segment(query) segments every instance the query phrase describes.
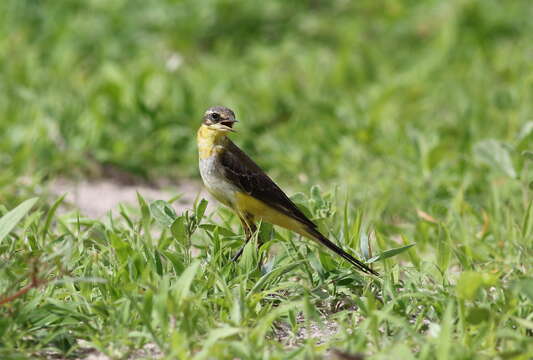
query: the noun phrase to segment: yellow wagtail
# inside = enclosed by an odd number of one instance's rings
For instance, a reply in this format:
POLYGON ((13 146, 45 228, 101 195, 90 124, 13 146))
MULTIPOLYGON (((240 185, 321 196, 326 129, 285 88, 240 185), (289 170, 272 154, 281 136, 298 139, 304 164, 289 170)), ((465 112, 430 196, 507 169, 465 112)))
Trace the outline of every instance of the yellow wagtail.
MULTIPOLYGON (((274 182, 263 172, 261 168, 227 137, 228 132, 234 132, 233 125, 237 121, 233 111, 225 107, 219 106, 207 109, 197 135, 200 173, 207 190, 219 201, 233 210, 241 221, 246 237, 245 246, 256 230, 255 221, 259 219, 278 226, 282 227, 319 242, 352 264, 361 271, 368 274, 379 275, 378 273, 337 246, 320 233, 315 224, 305 216, 302 212, 274 182)), ((234 262, 242 253, 244 245, 234 257, 234 262)))

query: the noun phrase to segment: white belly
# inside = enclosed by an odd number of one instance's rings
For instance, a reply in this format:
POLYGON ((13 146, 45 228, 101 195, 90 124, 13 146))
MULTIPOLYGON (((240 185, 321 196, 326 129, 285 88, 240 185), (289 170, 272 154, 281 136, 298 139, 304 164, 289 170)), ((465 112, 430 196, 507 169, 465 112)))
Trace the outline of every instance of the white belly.
POLYGON ((219 167, 215 166, 216 159, 216 155, 206 158, 200 159, 199 164, 200 173, 205 186, 211 195, 212 195, 219 201, 225 205, 230 207, 234 207, 235 201, 235 195, 238 190, 238 188, 227 181, 221 172, 219 167))

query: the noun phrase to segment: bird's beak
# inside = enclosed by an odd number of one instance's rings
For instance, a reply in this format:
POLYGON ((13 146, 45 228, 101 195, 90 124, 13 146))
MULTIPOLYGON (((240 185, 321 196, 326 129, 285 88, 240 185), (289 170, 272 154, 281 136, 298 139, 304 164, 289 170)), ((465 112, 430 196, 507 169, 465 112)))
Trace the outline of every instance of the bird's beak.
POLYGON ((222 131, 237 132, 232 127, 234 123, 238 122, 237 120, 233 119, 228 119, 230 120, 225 120, 218 123, 213 126, 216 129, 220 131, 222 131))

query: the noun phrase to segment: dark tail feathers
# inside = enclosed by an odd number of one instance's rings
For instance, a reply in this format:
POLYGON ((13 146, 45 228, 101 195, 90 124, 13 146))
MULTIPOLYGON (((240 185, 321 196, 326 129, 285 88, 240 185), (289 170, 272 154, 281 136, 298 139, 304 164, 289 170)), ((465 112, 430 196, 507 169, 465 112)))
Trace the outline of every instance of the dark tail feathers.
POLYGON ((359 270, 367 274, 376 275, 374 276, 379 276, 379 273, 375 271, 369 267, 346 252, 338 246, 329 240, 316 229, 309 228, 308 230, 309 234, 313 236, 319 242, 340 256, 353 265, 359 270))

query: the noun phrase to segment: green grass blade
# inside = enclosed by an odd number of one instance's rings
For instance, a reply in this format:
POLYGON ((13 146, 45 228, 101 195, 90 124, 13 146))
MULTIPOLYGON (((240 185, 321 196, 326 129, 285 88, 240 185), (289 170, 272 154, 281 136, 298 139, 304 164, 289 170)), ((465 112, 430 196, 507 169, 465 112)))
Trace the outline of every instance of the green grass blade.
POLYGON ((171 226, 174 221, 176 220, 177 216, 173 208, 166 202, 162 200, 156 200, 150 204, 150 211, 153 217, 161 224, 165 226, 171 226))
POLYGON ((66 195, 67 194, 63 194, 60 198, 56 200, 48 212, 42 232, 42 238, 44 239, 46 236, 50 227, 53 218, 59 206, 63 201, 66 195))
POLYGON ((367 261, 365 262, 369 264, 372 263, 392 257, 398 255, 412 247, 416 245, 416 243, 414 243, 401 247, 395 248, 384 251, 381 253, 373 257, 367 261))
POLYGON ((38 199, 37 197, 26 200, 15 208, 4 215, 0 220, 0 245, 4 239, 15 227, 34 205, 38 199))

